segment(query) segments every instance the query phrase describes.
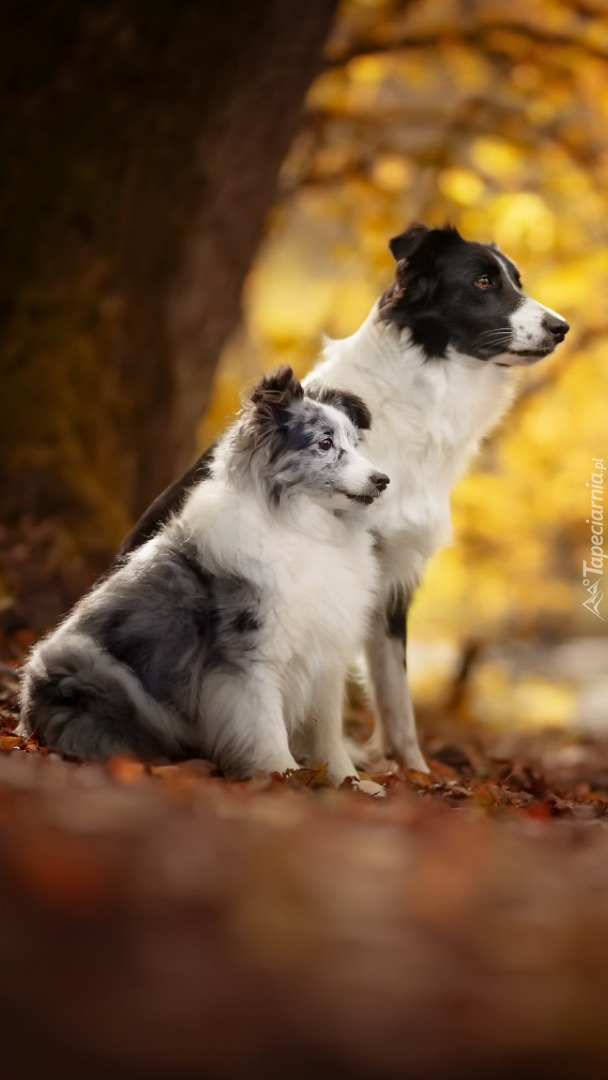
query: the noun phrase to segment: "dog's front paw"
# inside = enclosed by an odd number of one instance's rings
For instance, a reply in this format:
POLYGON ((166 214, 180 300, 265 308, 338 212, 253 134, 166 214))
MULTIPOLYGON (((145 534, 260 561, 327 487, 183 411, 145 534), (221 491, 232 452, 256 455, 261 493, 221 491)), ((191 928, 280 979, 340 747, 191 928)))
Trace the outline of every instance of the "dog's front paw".
POLYGON ((373 781, 369 780, 359 779, 353 785, 353 787, 367 795, 377 798, 381 798, 386 796, 386 790, 384 786, 373 781))

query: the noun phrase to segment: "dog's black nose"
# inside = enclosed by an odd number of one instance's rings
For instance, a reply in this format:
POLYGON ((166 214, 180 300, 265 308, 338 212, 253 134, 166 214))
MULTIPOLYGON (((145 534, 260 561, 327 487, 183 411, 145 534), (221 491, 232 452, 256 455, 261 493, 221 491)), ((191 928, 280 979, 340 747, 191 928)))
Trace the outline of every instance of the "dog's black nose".
POLYGON ((543 327, 550 332, 557 342, 563 341, 570 327, 566 321, 556 316, 548 315, 543 318, 543 327))
POLYGON ((370 482, 377 488, 378 492, 383 492, 390 482, 390 478, 386 474, 378 473, 374 473, 370 478, 370 482))

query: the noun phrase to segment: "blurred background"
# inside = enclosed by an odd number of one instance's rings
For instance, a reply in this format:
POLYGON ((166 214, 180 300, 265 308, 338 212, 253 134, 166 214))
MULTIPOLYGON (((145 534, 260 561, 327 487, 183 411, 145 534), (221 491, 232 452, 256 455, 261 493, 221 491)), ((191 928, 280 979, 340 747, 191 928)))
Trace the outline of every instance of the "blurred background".
POLYGON ((293 0, 212 4, 8 3, 1 49, 0 223, 5 257, 0 272, 0 458, 2 502, 0 603, 6 655, 46 627, 105 566, 136 515, 219 433, 239 406, 241 391, 263 371, 289 361, 301 375, 314 363, 324 335, 343 337, 356 329, 393 274, 387 240, 413 221, 455 224, 468 239, 495 240, 519 265, 527 292, 564 315, 573 329, 558 355, 522 374, 517 402, 453 496, 454 544, 432 560, 413 609, 410 666, 417 702, 493 724, 567 726, 592 734, 608 723, 608 594, 588 608, 582 563, 590 558, 590 486, 600 458, 608 465, 608 140, 608 9, 603 0, 379 0, 315 0, 304 8, 293 0))

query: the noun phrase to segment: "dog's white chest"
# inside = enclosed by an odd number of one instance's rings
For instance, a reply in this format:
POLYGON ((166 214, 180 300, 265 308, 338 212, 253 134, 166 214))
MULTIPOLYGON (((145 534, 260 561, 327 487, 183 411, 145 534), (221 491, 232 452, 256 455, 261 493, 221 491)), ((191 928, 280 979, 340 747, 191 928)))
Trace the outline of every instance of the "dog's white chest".
POLYGON ((372 429, 366 434, 365 451, 374 464, 391 478, 389 488, 369 513, 369 522, 381 539, 386 584, 398 582, 411 589, 418 583, 427 558, 448 540, 451 532, 449 499, 452 488, 465 469, 484 434, 494 426, 510 399, 510 379, 502 368, 453 353, 445 360, 427 360, 416 346, 404 346, 386 327, 379 327, 371 316, 352 338, 329 344, 325 362, 316 368, 309 380, 342 387, 362 396, 372 412, 372 429))
POLYGON ((341 679, 352 656, 362 645, 369 615, 376 599, 378 568, 369 537, 359 530, 351 543, 337 545, 316 543, 310 538, 290 537, 290 552, 276 551, 273 563, 273 581, 269 598, 264 649, 266 660, 274 667, 278 682, 290 690, 284 699, 285 717, 290 728, 297 726, 305 717, 315 696, 321 689, 321 680, 334 670, 341 679))
POLYGON ((366 612, 370 604, 376 580, 375 564, 368 538, 361 534, 352 543, 337 545, 315 542, 309 538, 290 538, 291 548, 288 559, 284 551, 275 559, 275 601, 273 615, 287 650, 301 651, 302 638, 306 637, 311 649, 324 648, 341 653, 345 648, 344 643, 360 637, 366 612))

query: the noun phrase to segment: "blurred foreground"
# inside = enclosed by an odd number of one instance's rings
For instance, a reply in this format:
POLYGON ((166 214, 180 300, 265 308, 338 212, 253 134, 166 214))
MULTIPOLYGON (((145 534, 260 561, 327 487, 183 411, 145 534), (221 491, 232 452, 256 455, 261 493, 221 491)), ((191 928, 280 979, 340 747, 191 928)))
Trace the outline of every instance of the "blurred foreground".
MULTIPOLYGON (((64 761, 4 731, 0 737, 0 1009, 5 1077, 16 1080, 49 1072, 66 1077, 250 1077, 263 1073, 293 1077, 462 1077, 565 1076, 608 1067, 604 1000, 608 986, 608 743, 576 741, 551 731, 539 736, 486 734, 430 715, 422 720, 433 775, 393 774, 385 800, 324 788, 322 772, 237 784, 218 778, 203 761, 149 768, 120 758, 103 767, 64 761)), ((13 724, 9 697, 4 694, 3 720, 13 724)))

